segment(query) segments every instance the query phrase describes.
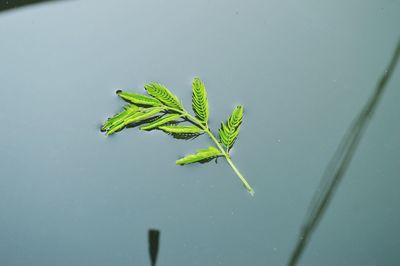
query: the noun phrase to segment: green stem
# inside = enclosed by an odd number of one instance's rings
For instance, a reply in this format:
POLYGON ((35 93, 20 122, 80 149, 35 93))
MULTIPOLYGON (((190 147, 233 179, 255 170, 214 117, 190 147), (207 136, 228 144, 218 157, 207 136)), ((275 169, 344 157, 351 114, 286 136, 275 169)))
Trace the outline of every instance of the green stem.
POLYGON ((249 193, 253 196, 255 193, 254 191, 247 181, 242 175, 232 161, 229 155, 223 148, 212 133, 209 129, 207 129, 205 130, 210 137, 215 143, 218 147, 229 164, 234 171, 240 179, 249 193))
POLYGON ((231 159, 228 152, 223 148, 209 128, 207 122, 206 125, 205 125, 195 117, 191 115, 185 110, 181 110, 173 108, 167 107, 165 109, 180 113, 181 115, 186 117, 191 120, 203 130, 206 132, 216 145, 229 164, 236 174, 240 179, 249 193, 253 196, 255 193, 254 191, 247 181, 239 171, 234 164, 231 159))
POLYGON ((230 158, 229 155, 225 155, 225 157, 227 161, 231 167, 240 179, 244 185, 245 187, 252 196, 254 196, 255 192, 254 191, 247 181, 242 175, 236 167, 230 158))

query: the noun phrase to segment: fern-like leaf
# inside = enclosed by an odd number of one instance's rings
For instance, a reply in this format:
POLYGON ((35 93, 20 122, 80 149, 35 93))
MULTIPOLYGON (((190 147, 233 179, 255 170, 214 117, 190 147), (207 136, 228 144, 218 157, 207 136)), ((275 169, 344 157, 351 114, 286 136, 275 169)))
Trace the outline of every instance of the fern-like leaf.
POLYGON ((123 111, 108 119, 104 124, 101 129, 103 131, 107 131, 116 126, 122 123, 124 119, 135 114, 135 113, 139 112, 139 107, 135 106, 137 105, 130 104, 132 105, 125 106, 123 111))
POLYGON ((226 123, 221 123, 221 126, 219 130, 219 134, 221 143, 226 147, 228 151, 231 149, 235 142, 240 131, 240 126, 242 122, 243 114, 244 110, 243 106, 238 106, 233 110, 232 115, 231 115, 226 123))
POLYGON ((166 105, 170 107, 175 108, 180 110, 184 110, 181 103, 177 96, 173 95, 166 87, 160 84, 156 83, 149 83, 151 84, 147 84, 144 86, 149 95, 150 95, 157 99, 166 105))
POLYGON ((166 126, 159 126, 158 128, 168 133, 177 134, 198 134, 203 133, 203 130, 196 126, 186 126, 172 125, 168 125, 166 126))
POLYGON ((222 155, 222 153, 216 148, 211 146, 207 149, 203 149, 199 150, 194 154, 189 155, 176 161, 176 164, 181 165, 182 165, 199 162, 205 162, 222 155))
POLYGON ((141 127, 139 128, 142 130, 151 130, 156 128, 165 124, 173 121, 181 117, 181 115, 177 114, 170 114, 166 115, 141 127))
POLYGON ((119 96, 126 101, 139 105, 157 106, 161 106, 162 104, 160 101, 152 97, 149 97, 141 94, 126 92, 121 91, 117 91, 117 95, 119 96))
POLYGON ((143 109, 140 114, 140 115, 134 118, 129 118, 125 120, 125 122, 126 124, 130 124, 136 122, 149 118, 154 115, 155 115, 161 111, 162 109, 163 108, 154 107, 156 108, 143 109))
POLYGON ((192 85, 193 89, 192 96, 192 106, 193 110, 198 118, 204 123, 208 123, 208 114, 209 116, 208 107, 208 103, 206 89, 204 84, 199 78, 195 78, 192 85))
POLYGON ((221 123, 219 131, 220 144, 208 126, 209 112, 207 94, 205 86, 199 78, 195 78, 193 82, 192 91, 192 108, 197 118, 186 111, 179 99, 164 86, 157 83, 151 83, 144 85, 149 96, 134 93, 118 91, 117 93, 122 99, 132 104, 125 106, 123 111, 108 119, 102 127, 102 131, 105 131, 108 136, 127 127, 140 127, 141 130, 147 130, 158 129, 177 139, 191 139, 206 133, 215 144, 217 146, 199 150, 195 153, 182 158, 176 161, 176 164, 181 165, 200 162, 200 163, 207 162, 218 157, 224 157, 252 196, 255 192, 236 167, 232 161, 229 152, 238 136, 243 117, 243 106, 237 106, 233 111, 231 115, 225 123, 221 123), (187 125, 182 125, 181 122, 187 122, 187 125))
MULTIPOLYGON (((113 123, 104 128, 104 131, 105 129, 107 135, 110 135, 122 129, 128 125, 136 122, 144 120, 158 113, 163 109, 159 107, 153 107, 155 108, 142 109, 138 111, 129 113, 128 115, 123 115, 120 117, 113 123)), ((126 109, 124 112, 127 111, 126 109)), ((113 119, 116 117, 112 118, 113 119)))

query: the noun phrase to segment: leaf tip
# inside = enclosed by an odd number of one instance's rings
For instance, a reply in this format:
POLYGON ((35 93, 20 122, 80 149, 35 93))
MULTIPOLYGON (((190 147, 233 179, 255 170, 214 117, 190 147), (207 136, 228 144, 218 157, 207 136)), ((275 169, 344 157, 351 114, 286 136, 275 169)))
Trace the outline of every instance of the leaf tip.
POLYGON ((145 90, 147 90, 151 89, 154 85, 154 83, 148 83, 144 85, 145 90))
POLYGON ((238 105, 237 104, 236 109, 242 113, 244 112, 244 106, 242 105, 238 105))

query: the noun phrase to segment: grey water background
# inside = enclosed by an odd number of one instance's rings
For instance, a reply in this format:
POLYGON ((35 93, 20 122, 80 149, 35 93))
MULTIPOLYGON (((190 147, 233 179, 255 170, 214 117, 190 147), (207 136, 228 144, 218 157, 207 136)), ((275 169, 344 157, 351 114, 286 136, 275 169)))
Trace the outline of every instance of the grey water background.
MULTIPOLYGON (((385 67, 399 36, 400 5, 399 1, 339 1, 330 3, 313 1, 249 1, 245 3, 228 1, 86 1, 72 0, 32 6, 0 13, 0 121, 2 125, 0 136, 0 265, 150 265, 147 247, 147 230, 152 227, 162 230, 158 265, 286 265, 311 198, 325 167, 349 124, 367 99, 385 67), (242 130, 234 149, 233 160, 257 192, 251 198, 225 162, 179 167, 174 164, 176 158, 212 143, 205 136, 189 141, 176 140, 159 132, 150 133, 129 129, 109 138, 99 133, 99 126, 106 118, 119 110, 123 103, 115 94, 116 88, 143 92, 143 84, 152 81, 163 82, 190 107, 191 79, 200 76, 207 85, 213 132, 237 104, 243 104, 246 109, 242 130)), ((397 265, 400 260, 400 215, 398 211, 400 160, 400 73, 396 71, 330 207, 301 259, 301 265, 397 265)))

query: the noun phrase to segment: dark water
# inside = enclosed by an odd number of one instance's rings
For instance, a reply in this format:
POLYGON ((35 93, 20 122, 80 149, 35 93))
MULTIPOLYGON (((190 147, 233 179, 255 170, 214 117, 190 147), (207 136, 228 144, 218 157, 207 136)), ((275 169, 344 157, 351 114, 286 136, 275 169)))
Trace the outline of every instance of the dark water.
MULTIPOLYGON (((320 177, 347 127, 368 98, 387 63, 399 37, 400 5, 398 1, 354 1, 338 3, 262 1, 239 2, 225 1, 137 1, 82 1, 74 0, 29 6, 0 13, 0 164, 0 265, 150 265, 148 229, 161 230, 157 265, 286 265, 312 196, 319 183, 320 177), (190 141, 177 140, 159 132, 143 132, 131 128, 107 138, 98 131, 105 118, 119 110, 123 103, 114 93, 118 89, 143 92, 143 84, 153 81, 164 83, 190 107, 191 82, 194 76, 200 76, 207 85, 210 108, 210 126, 215 132, 237 104, 243 104, 246 110, 241 133, 233 151, 233 160, 256 191, 255 197, 250 197, 226 162, 178 167, 173 162, 183 155, 208 146, 211 142, 205 135, 190 141)), ((400 177, 400 89, 400 71, 396 71, 330 207, 301 259, 301 265, 397 265, 400 260, 400 215, 398 211, 400 177)))

